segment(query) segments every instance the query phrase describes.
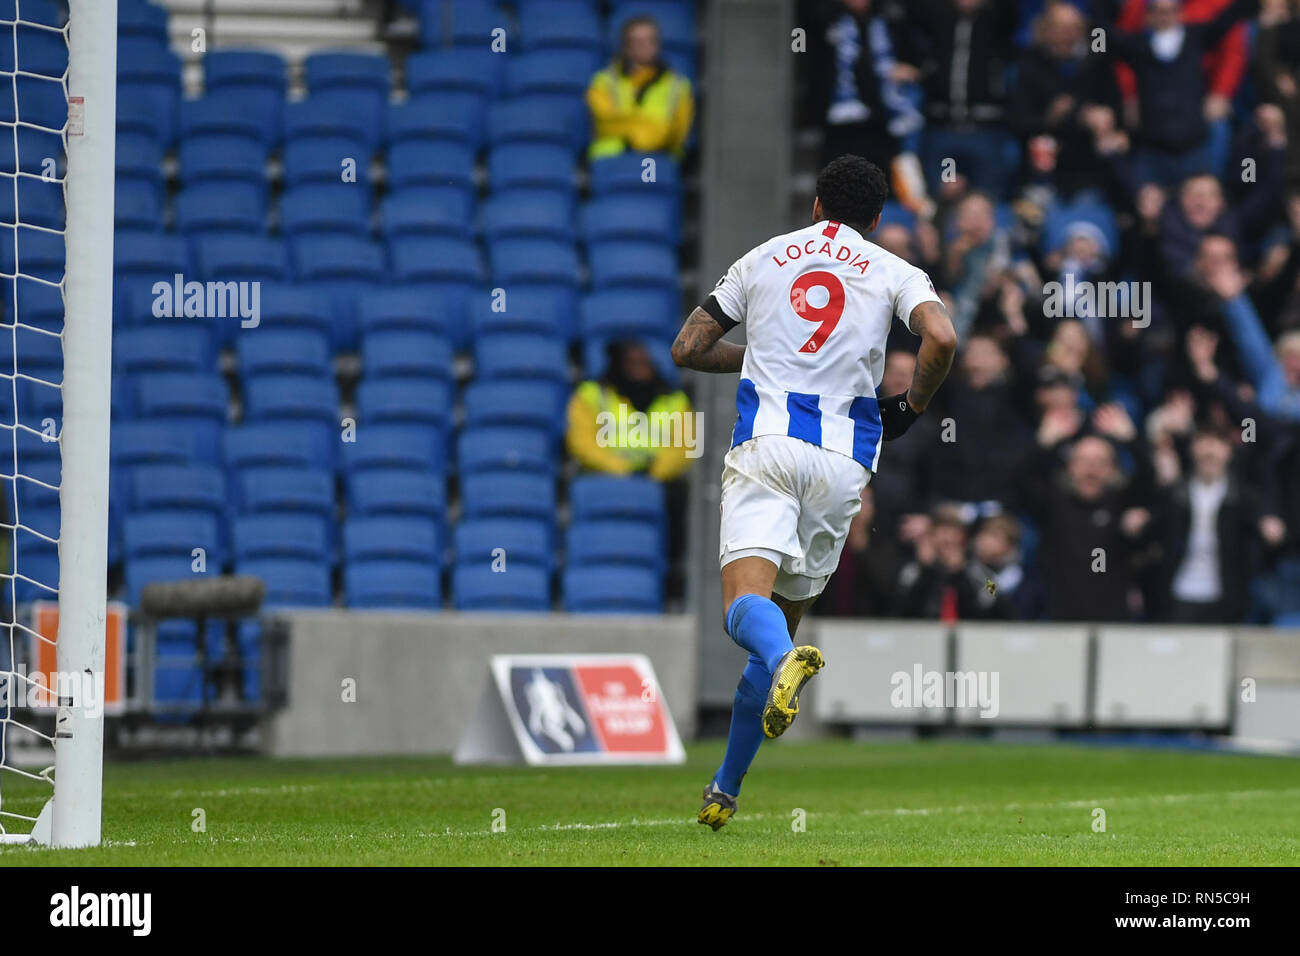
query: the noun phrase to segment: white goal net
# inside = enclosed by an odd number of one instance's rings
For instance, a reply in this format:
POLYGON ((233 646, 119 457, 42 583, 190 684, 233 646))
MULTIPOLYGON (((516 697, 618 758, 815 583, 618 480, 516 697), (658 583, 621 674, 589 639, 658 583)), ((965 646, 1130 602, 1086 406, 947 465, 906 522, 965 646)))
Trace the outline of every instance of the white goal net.
POLYGON ((3 629, 0 639, 0 842, 39 841, 66 847, 99 843, 102 760, 102 712, 94 707, 95 686, 103 686, 107 528, 116 10, 116 0, 0 0, 0 280, 3 284, 0 335, 0 573, 3 584, 3 629), (29 609, 34 601, 57 602, 57 639, 35 625, 29 609))

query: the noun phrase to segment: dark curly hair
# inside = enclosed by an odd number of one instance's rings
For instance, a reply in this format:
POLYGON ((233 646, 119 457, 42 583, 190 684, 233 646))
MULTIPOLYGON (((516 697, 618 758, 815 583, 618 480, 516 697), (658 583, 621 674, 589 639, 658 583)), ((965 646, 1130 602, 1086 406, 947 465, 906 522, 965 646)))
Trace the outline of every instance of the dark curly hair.
POLYGON ((816 183, 816 196, 820 200, 823 212, 829 219, 847 224, 861 232, 870 227, 880 213, 889 194, 889 182, 884 172, 873 163, 857 155, 847 154, 834 159, 821 170, 816 183))

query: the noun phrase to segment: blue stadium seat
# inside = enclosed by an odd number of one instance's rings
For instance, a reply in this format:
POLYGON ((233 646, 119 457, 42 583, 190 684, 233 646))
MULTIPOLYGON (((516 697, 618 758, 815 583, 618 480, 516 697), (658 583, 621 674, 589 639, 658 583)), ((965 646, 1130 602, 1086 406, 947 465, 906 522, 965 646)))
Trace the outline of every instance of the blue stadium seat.
POLYGON ((195 242, 196 256, 199 276, 206 281, 287 281, 290 275, 287 249, 284 240, 262 235, 242 235, 216 234, 199 237, 195 242))
POLYGON ((455 142, 427 140, 406 140, 395 145, 389 150, 388 159, 389 180, 391 188, 398 189, 411 186, 429 185, 452 186, 468 191, 474 190, 474 160, 472 150, 455 142))
POLYGON ((570 312, 566 310, 569 299, 568 290, 552 287, 548 288, 535 287, 527 289, 508 290, 503 297, 481 296, 472 302, 469 309, 469 321, 475 337, 498 332, 522 332, 551 337, 569 338, 570 312))
POLYGON ((529 472, 487 472, 475 476, 474 481, 466 482, 462 488, 463 518, 532 518, 549 522, 554 520, 556 505, 555 481, 551 475, 529 472))
POLYGON ((284 558, 308 561, 317 564, 328 564, 330 560, 330 543, 325 519, 309 514, 259 514, 236 517, 231 525, 233 558, 238 565, 250 559, 284 558))
POLYGON ((13 578, 13 601, 17 604, 38 600, 58 600, 59 558, 56 544, 31 534, 21 534, 14 545, 15 563, 22 568, 23 578, 13 578))
POLYGON ((427 93, 470 92, 484 99, 494 97, 501 87, 503 56, 492 51, 486 44, 479 48, 460 48, 425 50, 417 51, 406 58, 404 66, 406 88, 412 97, 427 93))
POLYGON ((557 435, 564 429, 566 422, 563 408, 558 398, 560 394, 552 384, 528 379, 501 379, 492 381, 474 381, 466 389, 464 395, 465 425, 466 429, 494 426, 519 426, 546 430, 557 435))
POLYGON ((570 378, 565 345, 559 340, 532 335, 501 333, 481 336, 475 341, 475 375, 481 380, 504 378, 526 378, 541 379, 561 385, 567 384, 570 378))
POLYGON ((440 47, 447 43, 482 48, 486 47, 492 42, 494 30, 503 28, 506 21, 497 4, 491 0, 420 0, 420 33, 421 45, 427 48, 440 47))
MULTIPOLYGON (((39 284, 23 283, 17 302, 17 314, 20 322, 49 331, 60 332, 63 325, 64 305, 61 291, 56 287, 39 284)), ((12 310, 13 298, 6 297, 5 308, 12 310)))
POLYGON ((554 430, 511 427, 466 428, 460 435, 457 444, 457 462, 459 474, 468 482, 474 481, 477 474, 515 470, 530 472, 554 473, 558 465, 554 430))
POLYGON ((142 557, 180 557, 182 570, 193 573, 190 567, 195 547, 204 549, 204 560, 208 571, 217 572, 225 562, 217 522, 212 515, 193 512, 142 512, 127 515, 123 524, 123 554, 128 561, 142 557))
POLYGON ((343 557, 345 563, 383 561, 407 561, 423 563, 435 569, 441 564, 440 536, 438 523, 432 519, 403 518, 391 516, 349 517, 343 527, 343 557))
POLYGON ((15 70, 15 52, 17 56, 17 70, 46 77, 61 77, 68 66, 68 43, 58 30, 44 29, 37 24, 52 27, 61 26, 64 20, 63 11, 51 4, 26 2, 20 8, 21 20, 15 24, 15 6, 13 0, 9 0, 0 16, 4 20, 3 32, 8 41, 0 52, 0 70, 12 74, 15 70))
POLYGON ((117 134, 115 150, 115 172, 119 183, 124 179, 146 183, 154 188, 157 201, 161 206, 162 196, 162 177, 163 149, 158 140, 142 133, 122 132, 117 134))
POLYGON ((649 523, 637 521, 581 521, 571 524, 566 535, 566 565, 571 569, 587 566, 602 566, 629 565, 642 567, 661 575, 665 568, 664 537, 662 529, 649 523))
POLYGON ((445 477, 431 473, 406 470, 375 470, 356 473, 347 483, 349 515, 407 515, 441 519, 446 509, 445 477))
POLYGON ((276 92, 282 100, 287 91, 287 74, 284 60, 277 54, 269 51, 248 49, 222 49, 208 52, 203 56, 204 80, 205 90, 210 93, 217 90, 234 89, 243 92, 258 88, 276 92))
POLYGON ((198 449, 193 435, 183 427, 146 421, 137 420, 113 423, 111 432, 110 459, 114 468, 126 468, 149 464, 187 464, 196 462, 198 449))
MULTIPOLYGON (((62 191, 62 183, 21 177, 17 179, 17 210, 21 211, 21 221, 27 225, 62 230, 64 226, 64 207, 62 191)), ((15 182, 11 179, 4 184, 8 188, 0 189, 0 223, 12 225, 18 221, 15 208, 15 182)), ((149 228, 156 228, 156 224, 151 224, 149 228)))
POLYGON ((595 291, 582 298, 579 314, 579 327, 583 340, 649 336, 661 338, 674 336, 682 321, 680 298, 675 292, 660 288, 612 288, 595 291))
POLYGON ((158 373, 137 376, 135 383, 134 409, 139 417, 185 425, 193 430, 204 460, 215 460, 220 444, 220 436, 228 417, 229 398, 225 382, 216 372, 191 374, 179 373, 158 373))
POLYGON ((383 247, 365 238, 342 235, 303 235, 294 238, 292 245, 298 278, 306 280, 340 278, 377 282, 386 278, 386 266, 383 247))
POLYGON ((325 293, 315 288, 283 283, 264 283, 261 287, 261 328, 272 329, 314 329, 332 338, 334 332, 333 307, 325 293))
POLYGON ((210 338, 204 330, 190 326, 162 326, 116 330, 113 337, 113 363, 115 371, 129 376, 151 372, 175 372, 198 373, 210 371, 215 367, 210 338))
POLYGON ((303 61, 304 78, 307 88, 312 96, 328 90, 359 90, 369 93, 381 102, 387 99, 391 83, 389 58, 381 53, 345 52, 318 52, 308 55, 303 61))
POLYGON ((127 81, 119 77, 117 92, 117 104, 119 108, 125 108, 130 115, 137 115, 141 112, 149 112, 153 118, 152 126, 156 129, 159 143, 165 148, 169 148, 175 141, 177 133, 177 122, 180 100, 179 86, 164 83, 127 81))
POLYGON ((25 275, 56 282, 63 277, 65 259, 63 239, 60 235, 19 225, 15 230, 4 235, 4 241, 0 243, 0 266, 7 275, 12 276, 16 273, 16 263, 21 263, 22 271, 25 275), (17 251, 15 252, 14 232, 17 236, 17 251))
POLYGON ((424 288, 380 288, 366 293, 358 300, 358 316, 363 343, 369 336, 380 332, 401 330, 426 331, 441 335, 445 333, 449 325, 458 324, 460 316, 454 312, 456 303, 443 297, 434 296, 424 288))
POLYGON ((450 198, 450 190, 440 189, 433 190, 416 187, 405 189, 387 196, 381 203, 380 215, 381 231, 386 238, 408 235, 440 235, 465 240, 473 239, 472 221, 462 213, 464 203, 450 198))
POLYGON ((504 553, 507 574, 512 566, 529 565, 540 567, 549 573, 555 565, 553 528, 548 521, 532 520, 483 518, 463 520, 454 530, 455 563, 460 567, 473 566, 488 567, 504 553))
POLYGON ((489 242, 511 238, 541 238, 573 243, 576 238, 573 207, 570 198, 561 193, 546 190, 514 189, 493 194, 482 205, 480 214, 483 236, 489 242))
POLYGON ((618 155, 595 160, 589 165, 590 189, 593 196, 600 196, 618 192, 632 192, 644 196, 647 192, 666 193, 675 198, 680 197, 682 190, 681 174, 678 164, 670 155, 663 153, 642 154, 629 151, 618 155), (653 160, 653 165, 647 165, 647 160, 653 160))
POLYGON ((451 404, 447 383, 443 381, 413 379, 380 381, 363 379, 357 388, 358 428, 379 424, 417 424, 442 428, 450 424, 451 404))
POLYGON ((584 96, 594 74, 600 67, 600 57, 595 43, 586 45, 586 49, 544 49, 511 58, 507 64, 506 89, 507 96, 522 96, 532 94, 561 94, 578 97, 584 96))
POLYGON ((286 149, 296 141, 336 138, 359 143, 349 155, 355 158, 359 164, 364 160, 368 161, 383 138, 384 110, 374 104, 368 94, 337 90, 315 95, 306 100, 289 103, 285 106, 283 132, 286 149))
POLYGON ((186 102, 178 115, 180 142, 200 137, 216 136, 246 139, 268 148, 280 140, 281 104, 273 92, 227 88, 210 93, 199 99, 186 102))
POLYGON ((370 218, 369 197, 366 190, 353 183, 336 182, 301 185, 284 193, 280 199, 279 212, 279 229, 282 234, 292 236, 302 233, 341 233, 363 237, 370 233, 370 218))
POLYGON ((114 270, 117 275, 140 275, 153 280, 170 279, 176 273, 187 274, 189 264, 184 241, 178 236, 148 232, 125 231, 114 234, 114 270))
POLYGON ((187 511, 207 514, 218 520, 224 517, 227 499, 224 475, 218 468, 208 465, 159 464, 141 466, 133 469, 131 474, 130 505, 135 511, 187 511))
MULTIPOLYGON (((116 106, 116 129, 118 137, 127 136, 142 136, 151 140, 161 149, 166 140, 167 132, 167 119, 154 113, 146 103, 130 100, 119 100, 116 106)), ((20 135, 20 147, 24 157, 31 156, 20 135)), ((48 151, 43 154, 39 152, 35 155, 51 155, 48 151)))
POLYGON ((585 566, 580 568, 567 570, 563 576, 564 609, 572 613, 647 614, 659 614, 663 612, 663 592, 661 580, 656 572, 642 568, 585 566))
POLYGON ((411 141, 450 141, 476 151, 481 146, 484 136, 483 114, 485 109, 483 98, 476 94, 465 92, 426 92, 414 96, 407 101, 390 105, 387 112, 386 125, 387 140, 390 145, 411 141))
POLYGON ((666 506, 663 486, 648 478, 640 476, 619 477, 600 475, 581 475, 570 483, 569 496, 573 522, 602 519, 638 520, 661 524, 666 520, 666 506))
POLYGON ((438 207, 466 224, 470 224, 474 221, 475 195, 457 186, 434 186, 416 186, 390 191, 385 195, 384 206, 406 204, 438 207))
POLYGON ((315 422, 337 431, 340 425, 338 388, 331 376, 287 375, 261 375, 247 381, 244 390, 244 421, 292 421, 315 422))
POLYGON ((264 233, 266 226, 266 210, 263 202, 264 190, 248 182, 206 182, 183 189, 175 198, 173 207, 175 228, 182 232, 233 232, 264 233))
POLYGON ((367 471, 389 471, 404 469, 427 474, 444 474, 448 468, 446 436, 440 428, 421 424, 367 424, 358 427, 354 440, 342 443, 342 455, 343 469, 351 481, 356 474, 367 471))
POLYGON ((161 200, 159 183, 140 179, 118 177, 115 182, 114 225, 116 230, 160 230, 163 224, 163 205, 161 200))
POLYGON ((579 264, 576 247, 571 243, 553 239, 513 238, 493 241, 488 248, 493 285, 506 288, 519 283, 556 283, 576 288, 578 284, 579 264))
POLYGON ((375 331, 362 339, 362 378, 413 377, 427 379, 441 379, 449 384, 453 381, 452 352, 447 339, 433 332, 413 330, 375 331))
POLYGON ((267 588, 264 607, 327 607, 332 605, 333 599, 328 565, 322 562, 306 561, 298 559, 266 558, 262 559, 248 559, 239 563, 236 568, 237 573, 251 575, 263 579, 267 588))
POLYGON ((345 171, 354 171, 356 182, 362 189, 369 182, 371 150, 361 139, 343 136, 309 135, 287 141, 283 151, 284 179, 286 187, 290 188, 306 183, 342 183, 345 171))
POLYGON ((643 196, 627 194, 613 194, 594 199, 583 207, 581 215, 583 241, 590 246, 612 240, 644 240, 666 245, 676 245, 679 240, 679 204, 674 197, 662 194, 643 196))
MULTIPOLYGON (((168 13, 166 9, 151 3, 134 3, 123 1, 117 6, 119 37, 141 38, 156 44, 166 45, 168 41, 168 13)), ((30 16, 25 8, 23 14, 24 18, 30 16)))
POLYGON ((511 188, 543 188, 557 191, 566 196, 577 194, 574 173, 575 163, 572 153, 564 147, 551 143, 509 143, 492 148, 488 157, 488 179, 494 193, 511 188))
POLYGON ((588 263, 592 290, 621 286, 647 286, 664 288, 675 292, 679 290, 679 268, 676 255, 670 246, 647 242, 620 241, 595 244, 588 251, 588 263))
POLYGON ((399 282, 443 281, 469 283, 480 283, 486 278, 479 249, 472 241, 440 236, 406 235, 393 237, 389 243, 393 274, 399 282))
POLYGON ((345 565, 344 573, 346 605, 355 609, 381 609, 402 608, 432 610, 440 608, 442 604, 440 573, 437 565, 425 562, 384 560, 386 561, 351 561, 345 565))
POLYGON ((181 59, 165 45, 136 37, 119 38, 117 45, 117 77, 119 83, 155 83, 161 85, 169 85, 178 91, 181 87, 181 59))
POLYGON ((336 518, 333 475, 327 470, 278 467, 250 469, 240 472, 237 484, 240 510, 243 514, 279 513, 303 513, 316 516, 330 523, 336 518))
POLYGON ((569 95, 535 94, 496 102, 489 109, 487 117, 487 140, 493 149, 507 145, 521 143, 554 145, 565 150, 571 162, 585 137, 584 117, 579 111, 580 99, 569 95))
POLYGON ((206 135, 183 139, 178 148, 179 178, 184 186, 200 183, 232 181, 251 184, 264 191, 267 187, 268 150, 266 145, 240 136, 206 135))
POLYGON ((493 572, 492 567, 474 566, 456 566, 453 572, 453 604, 458 611, 548 612, 551 608, 549 573, 540 568, 531 566, 521 566, 502 572, 493 572))
POLYGON ((255 377, 281 374, 310 376, 319 379, 327 379, 333 375, 333 371, 328 339, 317 330, 304 328, 292 329, 259 329, 255 334, 239 336, 236 348, 240 375, 246 382, 255 377))
POLYGON ((232 473, 248 469, 278 467, 323 469, 329 467, 330 457, 319 447, 316 437, 311 431, 292 421, 248 422, 227 430, 224 436, 223 462, 232 473))

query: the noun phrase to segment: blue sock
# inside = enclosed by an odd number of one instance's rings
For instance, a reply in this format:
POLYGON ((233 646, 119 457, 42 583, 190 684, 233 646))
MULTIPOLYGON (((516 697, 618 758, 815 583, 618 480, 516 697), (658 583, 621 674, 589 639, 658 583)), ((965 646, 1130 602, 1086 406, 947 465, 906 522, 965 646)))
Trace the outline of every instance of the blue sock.
POLYGON ((775 673, 781 657, 793 647, 785 617, 779 607, 768 598, 753 594, 746 594, 735 599, 727 612, 725 622, 727 632, 737 644, 759 658, 770 673, 775 673))
POLYGON ((751 655, 736 691, 727 745, 722 764, 716 773, 715 782, 724 793, 735 796, 740 793, 742 779, 755 757, 764 738, 761 718, 772 676, 757 656, 751 655))

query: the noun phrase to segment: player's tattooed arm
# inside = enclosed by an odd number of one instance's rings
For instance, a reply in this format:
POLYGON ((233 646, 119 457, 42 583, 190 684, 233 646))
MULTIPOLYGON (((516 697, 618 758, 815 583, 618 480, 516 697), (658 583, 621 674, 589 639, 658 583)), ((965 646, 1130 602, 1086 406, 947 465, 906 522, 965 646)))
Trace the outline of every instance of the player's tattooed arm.
POLYGON ((677 366, 705 372, 737 372, 741 370, 745 352, 744 345, 720 341, 727 331, 714 317, 702 308, 697 307, 688 317, 672 346, 672 357, 677 366))
POLYGON ((922 338, 912 383, 907 393, 907 401, 917 413, 924 411, 948 374, 957 348, 957 338, 950 318, 943 304, 931 301, 922 303, 913 310, 909 318, 909 327, 922 338))

